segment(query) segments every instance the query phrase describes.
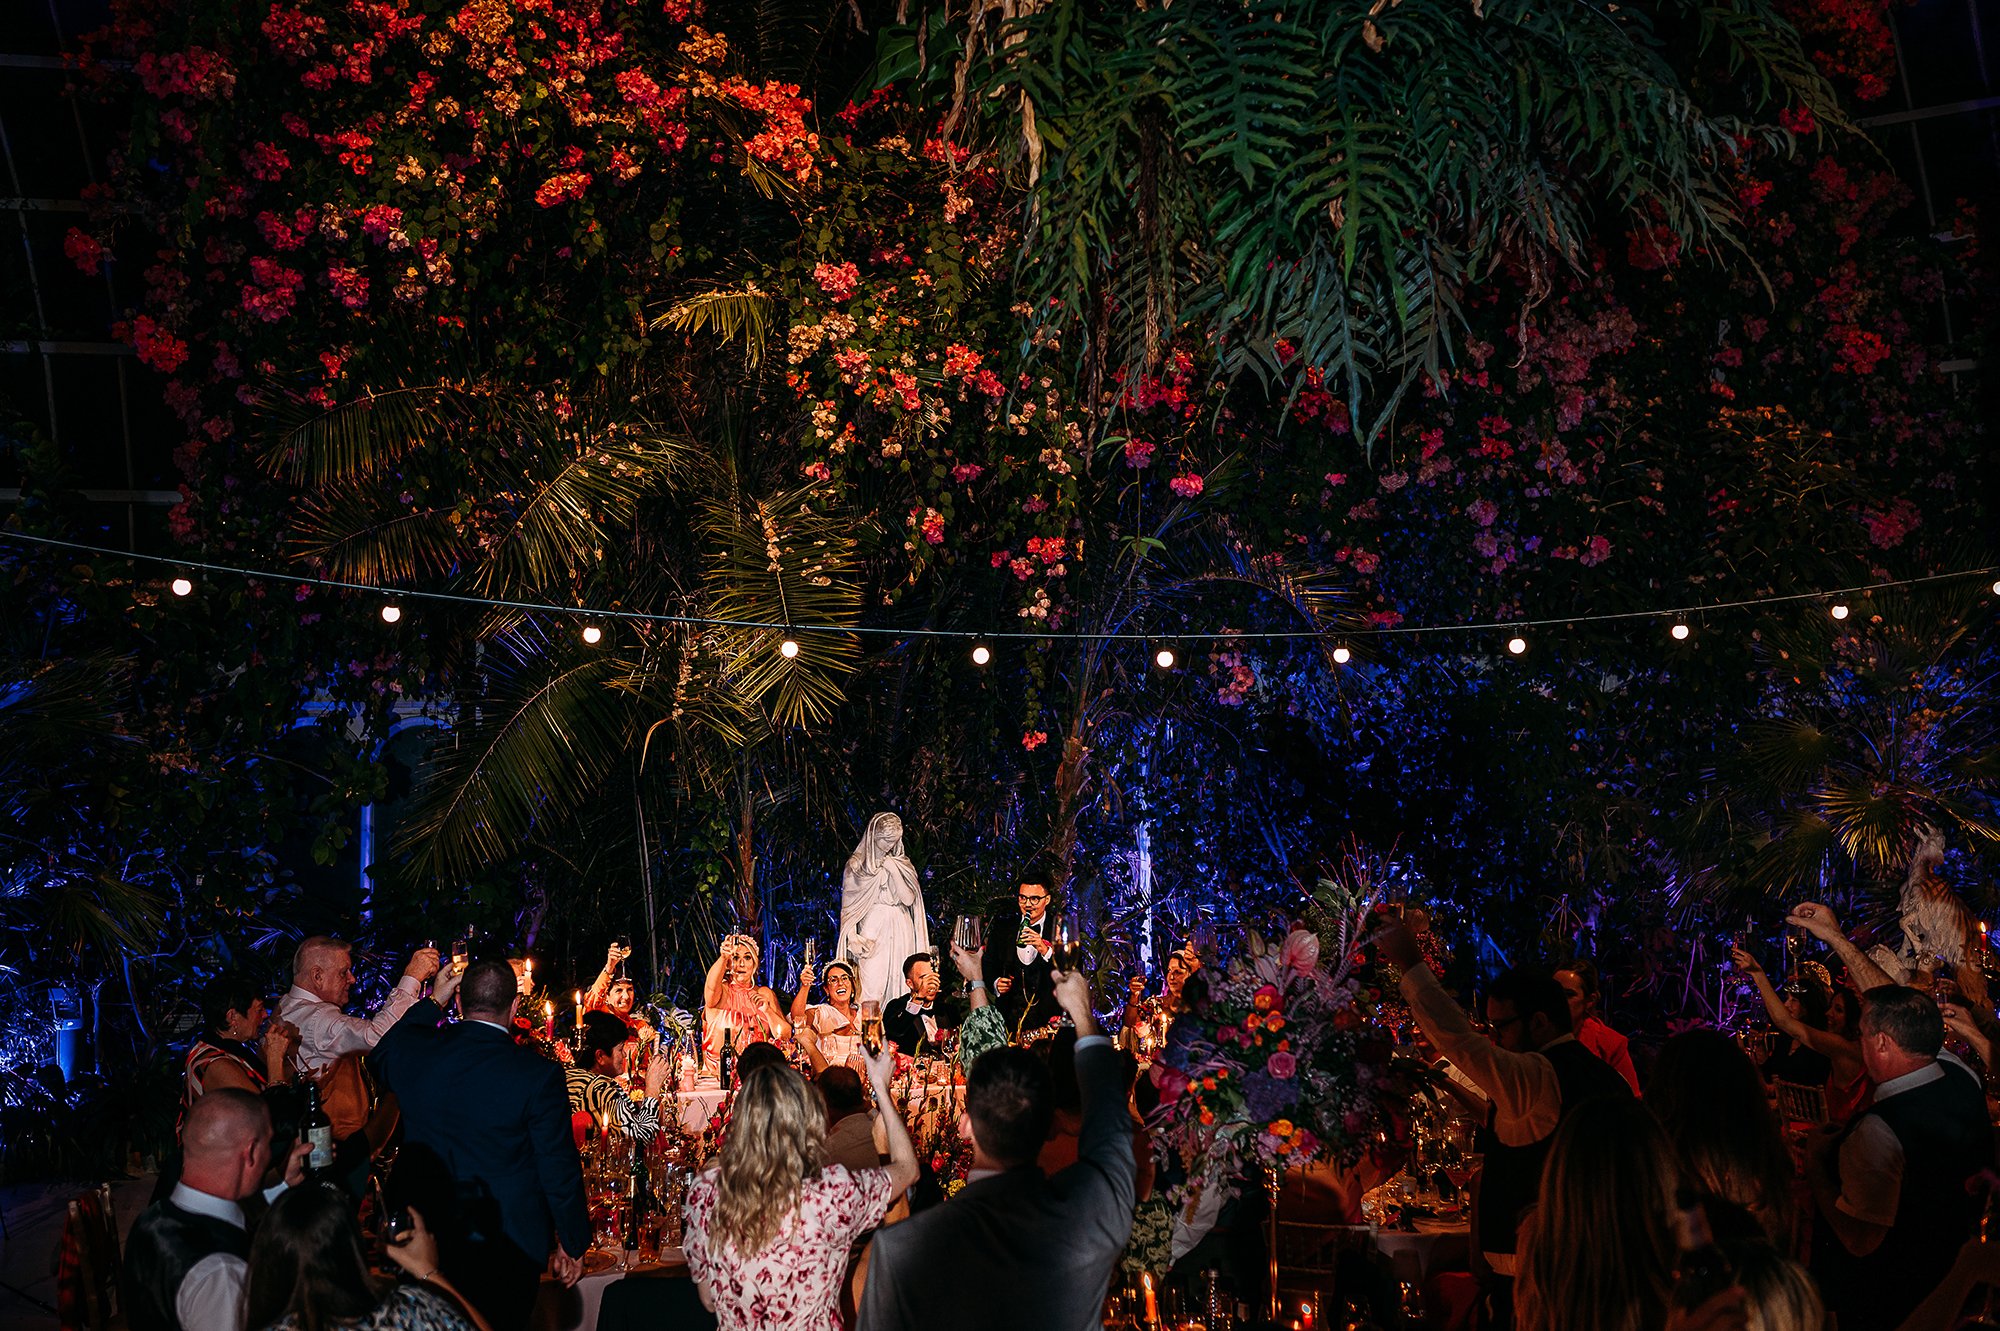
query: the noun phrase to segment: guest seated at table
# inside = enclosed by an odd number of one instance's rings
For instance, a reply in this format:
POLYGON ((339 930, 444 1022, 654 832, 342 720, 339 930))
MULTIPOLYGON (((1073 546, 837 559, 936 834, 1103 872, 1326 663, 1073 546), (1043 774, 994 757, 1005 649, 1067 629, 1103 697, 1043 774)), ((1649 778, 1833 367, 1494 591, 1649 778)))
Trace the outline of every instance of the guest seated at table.
POLYGON ((1096 1331, 1113 1270, 1131 1235, 1135 1170, 1124 1080, 1118 1053, 1098 1029, 1087 981, 1077 972, 1056 973, 1053 994, 1077 1030, 1076 1069, 1084 1106, 1078 1163, 1050 1177, 1034 1165, 1051 1125, 1053 1092, 1047 1062, 1033 1050, 1008 1047, 982 1054, 968 1076, 962 1130, 970 1135, 974 1162, 966 1184, 951 1200, 875 1234, 858 1320, 859 1331, 922 1331, 945 1325, 960 1331, 1096 1331))
POLYGON ((630 1027, 613 1013, 589 1010, 585 1015, 585 1035, 578 1062, 565 1068, 565 1081, 571 1113, 589 1113, 595 1122, 609 1121, 616 1130, 641 1142, 649 1142, 659 1129, 660 1097, 672 1070, 668 1059, 655 1056, 646 1065, 642 1095, 629 1092, 619 1075, 629 1064, 639 1043, 632 1035, 630 1027))
POLYGON ((190 1046, 184 1064, 183 1114, 206 1091, 228 1087, 260 1093, 268 1084, 288 1083, 294 1078, 288 1057, 297 1046, 299 1032, 287 1022, 273 1019, 267 1025, 265 1003, 256 983, 243 971, 230 969, 204 987, 202 1002, 204 1028, 190 1046))
POLYGON ((771 988, 756 984, 759 951, 757 943, 747 935, 732 934, 725 937, 717 957, 708 970, 704 983, 703 1044, 703 1074, 711 1080, 718 1075, 720 1056, 726 1037, 732 1038, 739 1053, 755 1041, 784 1041, 792 1031, 771 988))
POLYGON ((632 949, 615 943, 608 945, 606 963, 585 994, 585 1010, 607 1012, 627 1022, 636 1037, 643 1042, 657 1038, 653 1028, 636 1006, 636 982, 630 977, 616 974, 619 966, 632 955, 632 949))
POLYGON ((1596 1014, 1600 998, 1600 984, 1596 966, 1587 960, 1579 959, 1555 972, 1554 979, 1564 990, 1570 1010, 1572 1035, 1587 1049, 1618 1072, 1636 1096, 1640 1094, 1639 1079, 1631 1057, 1627 1038, 1615 1031, 1596 1014))
POLYGON ((815 1084, 825 1104, 826 1122, 825 1154, 828 1164, 841 1164, 853 1171, 880 1165, 881 1148, 877 1141, 876 1127, 859 1074, 846 1067, 830 1067, 816 1077, 815 1084))
POLYGON ((1665 1326, 1744 1327, 1745 1321, 1729 1311, 1740 1308, 1746 1292, 1734 1285, 1676 1320, 1670 1320, 1678 1242, 1673 1221, 1678 1179, 1672 1148, 1651 1112, 1631 1099, 1601 1097, 1581 1105, 1565 1119, 1549 1151, 1533 1210, 1520 1224, 1514 1326, 1519 1331, 1647 1331, 1665 1326))
POLYGON ((1121 1044, 1130 1052, 1144 1056, 1164 1046, 1168 1026, 1179 1011, 1186 982, 1199 968, 1200 962, 1192 944, 1168 953, 1163 966, 1161 994, 1146 997, 1144 976, 1133 976, 1130 982, 1121 1035, 1121 1044))
POLYGON ((1795 1171, 1781 1125, 1751 1058, 1728 1035, 1699 1028, 1676 1035, 1665 1043, 1653 1071, 1647 1104, 1657 1116, 1675 1152, 1683 1183, 1705 1195, 1712 1229, 1719 1238, 1762 1239, 1787 1252, 1795 1250, 1796 1212, 1793 1199, 1795 1171))
POLYGON ((464 1331, 488 1331, 484 1322, 469 1314, 462 1296, 438 1273, 438 1246, 417 1212, 411 1211, 412 1229, 402 1241, 386 1245, 386 1253, 410 1278, 404 1281, 381 1280, 371 1273, 352 1202, 335 1188, 309 1184, 285 1193, 262 1221, 250 1250, 244 1326, 253 1331, 464 1331))
POLYGON ((904 1055, 936 1054, 942 1040, 959 1026, 961 1018, 955 1005, 939 998, 942 978, 930 952, 919 952, 903 960, 903 974, 909 993, 887 1003, 883 1015, 884 1036, 904 1055))
POLYGON ((919 1176, 915 1150, 902 1119, 893 1112, 889 1081, 894 1059, 886 1052, 866 1058, 866 1069, 882 1112, 890 1160, 886 1168, 853 1169, 824 1161, 826 1121, 822 1098, 804 1078, 787 1066, 761 1066, 745 1076, 718 1164, 697 1177, 687 1194, 684 1251, 704 1305, 715 1312, 720 1331, 820 1331, 838 1324, 838 1300, 852 1242, 879 1223, 890 1206, 919 1176))
POLYGON ((855 977, 852 968, 844 961, 833 961, 817 973, 810 967, 803 968, 800 974, 799 989, 790 1006, 789 1016, 796 1032, 810 1028, 818 1038, 821 1048, 832 1062, 843 1062, 858 1043, 859 1018, 855 1006, 855 977), (816 1004, 808 1001, 816 977, 822 985, 826 1001, 816 1004), (838 1037, 846 1046, 836 1043, 828 1037, 838 1037))

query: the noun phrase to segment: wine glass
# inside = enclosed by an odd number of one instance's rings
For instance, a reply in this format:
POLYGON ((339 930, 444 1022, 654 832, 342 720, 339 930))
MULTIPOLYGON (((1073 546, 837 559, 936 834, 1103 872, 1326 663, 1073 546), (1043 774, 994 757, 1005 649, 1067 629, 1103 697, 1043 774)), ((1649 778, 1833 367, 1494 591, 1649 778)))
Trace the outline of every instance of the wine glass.
POLYGON ((962 915, 957 917, 954 933, 954 940, 956 945, 968 951, 977 952, 983 945, 983 922, 979 916, 962 915))
POLYGON ((626 962, 634 946, 630 934, 619 934, 614 940, 615 945, 627 956, 621 957, 614 979, 629 979, 626 962))
POLYGON ((883 1048, 884 1032, 880 1000, 864 1000, 860 1006, 861 1028, 861 1042, 871 1055, 879 1055, 883 1048))

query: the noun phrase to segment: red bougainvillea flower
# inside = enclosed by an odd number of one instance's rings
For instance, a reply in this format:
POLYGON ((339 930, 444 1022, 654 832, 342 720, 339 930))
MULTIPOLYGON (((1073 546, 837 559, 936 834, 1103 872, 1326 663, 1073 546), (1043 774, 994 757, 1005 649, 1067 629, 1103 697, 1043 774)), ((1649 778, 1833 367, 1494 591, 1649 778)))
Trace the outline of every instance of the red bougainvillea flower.
POLYGON ((1156 448, 1152 442, 1136 437, 1127 440, 1124 446, 1124 459, 1129 466, 1138 469, 1149 466, 1156 448))
POLYGON ((1048 736, 1044 731, 1036 730, 1024 733, 1021 743, 1025 750, 1032 751, 1047 742, 1048 736))
POLYGON ((535 202, 545 208, 553 207, 565 202, 580 198, 591 183, 592 179, 591 173, 584 171, 572 171, 557 174, 549 178, 535 192, 535 202))
POLYGON ((857 266, 851 262, 832 264, 821 262, 814 267, 813 277, 821 290, 836 300, 843 301, 851 297, 859 285, 860 275, 857 266))
POLYGON ((99 271, 104 259, 104 248, 94 237, 72 226, 64 237, 64 254, 83 272, 94 275, 99 271))
POLYGON ((1189 499, 1200 496, 1204 488, 1204 480, 1200 475, 1191 473, 1174 476, 1169 482, 1170 489, 1178 496, 1189 499))

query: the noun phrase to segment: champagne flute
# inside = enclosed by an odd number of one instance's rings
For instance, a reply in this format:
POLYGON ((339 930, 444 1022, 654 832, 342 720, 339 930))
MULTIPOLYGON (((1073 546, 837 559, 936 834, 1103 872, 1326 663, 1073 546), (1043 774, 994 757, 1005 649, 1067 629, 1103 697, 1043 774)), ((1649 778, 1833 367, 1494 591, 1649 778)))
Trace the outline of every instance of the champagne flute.
POLYGON ((629 978, 627 970, 627 960, 633 947, 631 935, 626 934, 619 934, 614 940, 615 945, 626 955, 620 958, 614 979, 624 979, 629 978))
POLYGON ((471 939, 469 935, 453 940, 451 948, 451 958, 454 975, 462 975, 469 966, 471 953, 471 939))
POLYGON ((860 1037, 863 1045, 871 1055, 879 1055, 885 1042, 880 1000, 865 1000, 860 1004, 861 1032, 860 1037))

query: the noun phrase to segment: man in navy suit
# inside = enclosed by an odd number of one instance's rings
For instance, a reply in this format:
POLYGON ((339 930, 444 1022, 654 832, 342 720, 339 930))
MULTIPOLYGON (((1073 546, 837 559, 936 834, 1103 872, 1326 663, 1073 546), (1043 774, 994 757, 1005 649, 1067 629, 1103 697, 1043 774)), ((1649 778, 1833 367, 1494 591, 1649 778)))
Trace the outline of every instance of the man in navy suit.
POLYGON ((420 1001, 381 1041, 372 1054, 384 1083, 399 1099, 405 1135, 392 1191, 419 1210, 440 1242, 440 1268, 498 1331, 513 1331, 526 1325, 545 1266, 566 1284, 574 1284, 591 1241, 591 1225, 561 1066, 514 1042, 511 1025, 519 994, 516 978, 508 962, 490 959, 471 966, 458 990, 463 1021, 441 1026, 444 1014, 431 999, 420 1001))

